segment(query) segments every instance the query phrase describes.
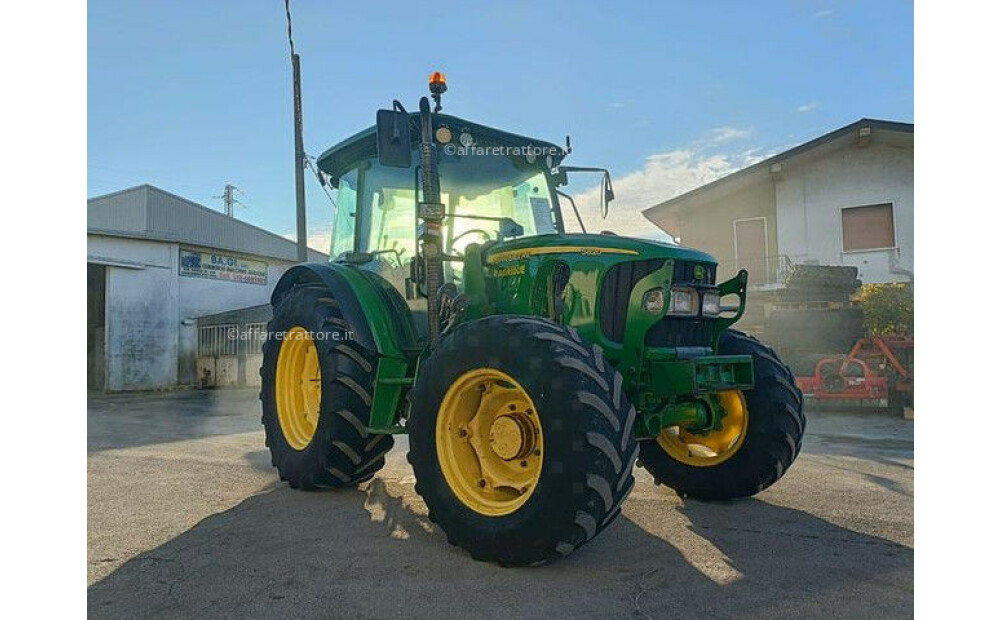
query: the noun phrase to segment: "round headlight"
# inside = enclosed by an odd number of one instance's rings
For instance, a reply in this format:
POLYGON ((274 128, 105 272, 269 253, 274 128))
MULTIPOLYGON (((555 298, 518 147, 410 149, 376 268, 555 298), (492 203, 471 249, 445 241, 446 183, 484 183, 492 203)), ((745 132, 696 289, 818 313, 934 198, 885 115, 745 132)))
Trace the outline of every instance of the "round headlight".
POLYGON ((443 127, 439 127, 435 133, 436 138, 439 143, 444 144, 451 142, 453 136, 451 130, 447 127, 441 126, 443 127))
POLYGON ((643 297, 642 302, 643 309, 651 314, 660 314, 663 310, 665 302, 665 293, 662 288, 658 288, 646 292, 643 297))

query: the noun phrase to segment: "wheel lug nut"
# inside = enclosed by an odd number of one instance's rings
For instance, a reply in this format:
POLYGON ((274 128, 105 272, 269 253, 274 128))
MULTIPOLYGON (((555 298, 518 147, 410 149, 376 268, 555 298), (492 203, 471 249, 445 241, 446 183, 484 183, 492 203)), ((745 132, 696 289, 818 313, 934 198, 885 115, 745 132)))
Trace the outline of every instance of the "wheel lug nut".
POLYGON ((464 429, 460 429, 458 433, 459 437, 460 437, 464 438, 468 436, 468 432, 467 430, 463 428, 464 429))
POLYGON ((520 463, 521 467, 527 467, 528 464, 527 461, 522 460, 520 463))
POLYGON ((480 488, 484 488, 486 485, 486 480, 484 479, 479 479, 478 484, 478 485, 480 488))

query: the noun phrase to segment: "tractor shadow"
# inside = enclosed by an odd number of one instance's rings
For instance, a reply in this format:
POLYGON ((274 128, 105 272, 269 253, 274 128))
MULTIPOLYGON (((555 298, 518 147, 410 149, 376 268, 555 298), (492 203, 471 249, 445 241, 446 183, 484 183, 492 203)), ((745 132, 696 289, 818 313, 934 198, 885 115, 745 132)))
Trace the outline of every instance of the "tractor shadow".
POLYGON ((632 497, 626 504, 625 515, 589 544, 562 561, 534 569, 507 569, 473 560, 464 552, 448 544, 442 532, 426 519, 426 507, 408 484, 377 478, 358 489, 338 492, 302 493, 279 486, 200 522, 193 528, 157 548, 137 556, 88 589, 88 604, 91 617, 183 616, 262 617, 456 617, 511 618, 543 616, 653 618, 701 612, 721 616, 913 616, 913 549, 889 541, 849 530, 802 512, 756 500, 717 504, 682 502, 665 490, 662 497, 632 497))

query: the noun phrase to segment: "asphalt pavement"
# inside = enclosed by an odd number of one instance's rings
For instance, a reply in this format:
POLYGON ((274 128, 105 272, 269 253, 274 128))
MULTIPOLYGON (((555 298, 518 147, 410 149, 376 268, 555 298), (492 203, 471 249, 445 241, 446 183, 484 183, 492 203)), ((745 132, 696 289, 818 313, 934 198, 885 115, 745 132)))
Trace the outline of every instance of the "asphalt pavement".
POLYGON ((803 452, 781 481, 755 498, 718 504, 682 499, 638 469, 635 489, 624 505, 622 516, 596 539, 563 560, 539 568, 504 568, 476 561, 446 541, 444 534, 429 522, 405 457, 406 439, 401 437, 378 477, 354 490, 299 493, 279 482, 264 446, 256 390, 241 389, 88 396, 88 606, 91 617, 442 618, 655 618, 705 614, 717 617, 913 617, 913 422, 875 414, 810 413, 803 452))

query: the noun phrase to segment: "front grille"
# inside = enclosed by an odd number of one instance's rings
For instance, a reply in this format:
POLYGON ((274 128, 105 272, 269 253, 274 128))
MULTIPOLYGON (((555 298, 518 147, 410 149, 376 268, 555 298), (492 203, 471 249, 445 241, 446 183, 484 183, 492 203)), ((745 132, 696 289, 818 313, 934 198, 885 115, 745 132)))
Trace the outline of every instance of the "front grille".
POLYGON ((710 319, 679 317, 668 317, 662 319, 648 330, 645 339, 645 345, 649 347, 711 347, 712 324, 710 319))
MULTIPOLYGON (((607 338, 615 342, 623 342, 628 304, 631 291, 637 282, 662 266, 665 260, 660 258, 619 263, 607 270, 602 284, 599 306, 601 328, 607 338)), ((712 320, 695 317, 665 317, 647 332, 646 345, 658 347, 700 347, 711 346, 712 320)), ((688 261, 674 261, 673 285, 695 284, 700 285, 711 285, 715 283, 716 265, 709 263, 699 263, 688 261), (695 280, 695 271, 699 265, 704 271, 704 277, 699 281, 695 280)))
POLYGON ((601 290, 600 301, 600 318, 601 328, 607 338, 615 342, 621 342, 624 336, 629 298, 634 285, 640 280, 663 266, 664 258, 624 262, 612 266, 605 274, 601 290))

